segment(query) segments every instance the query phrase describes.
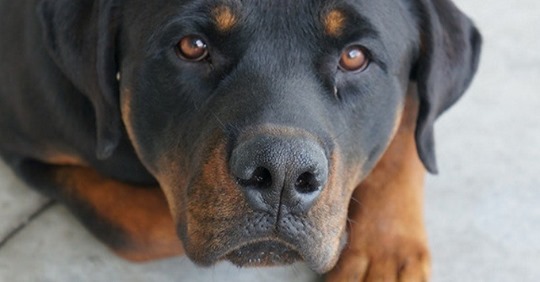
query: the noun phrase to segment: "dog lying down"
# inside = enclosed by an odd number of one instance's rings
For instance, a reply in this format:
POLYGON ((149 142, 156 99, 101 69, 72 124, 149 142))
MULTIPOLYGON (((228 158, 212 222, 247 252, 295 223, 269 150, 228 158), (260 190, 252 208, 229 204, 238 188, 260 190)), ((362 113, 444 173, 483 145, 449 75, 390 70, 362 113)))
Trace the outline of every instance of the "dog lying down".
POLYGON ((122 257, 136 262, 183 254, 199 265, 210 265, 226 259, 239 266, 259 266, 287 264, 301 260, 331 281, 423 281, 429 279, 429 254, 422 213, 422 190, 425 171, 436 172, 433 126, 437 117, 457 101, 467 88, 477 68, 481 39, 472 22, 448 0, 306 0, 284 1, 204 0, 34 0, 20 1, 0 0, 0 154, 17 174, 34 188, 66 205, 95 236, 122 257))

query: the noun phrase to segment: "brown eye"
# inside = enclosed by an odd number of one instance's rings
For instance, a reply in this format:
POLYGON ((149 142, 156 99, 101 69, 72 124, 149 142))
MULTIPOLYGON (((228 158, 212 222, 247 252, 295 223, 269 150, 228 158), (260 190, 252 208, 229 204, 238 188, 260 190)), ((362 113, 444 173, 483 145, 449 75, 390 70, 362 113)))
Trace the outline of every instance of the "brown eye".
POLYGON ((180 57, 188 61, 200 61, 208 57, 208 52, 207 45, 204 40, 200 37, 195 35, 189 35, 182 38, 179 42, 177 46, 178 52, 180 57))
POLYGON ((361 46, 357 45, 354 45, 347 48, 342 52, 339 64, 340 68, 346 71, 352 72, 353 71, 363 71, 369 64, 369 60, 366 53, 365 49, 361 46))

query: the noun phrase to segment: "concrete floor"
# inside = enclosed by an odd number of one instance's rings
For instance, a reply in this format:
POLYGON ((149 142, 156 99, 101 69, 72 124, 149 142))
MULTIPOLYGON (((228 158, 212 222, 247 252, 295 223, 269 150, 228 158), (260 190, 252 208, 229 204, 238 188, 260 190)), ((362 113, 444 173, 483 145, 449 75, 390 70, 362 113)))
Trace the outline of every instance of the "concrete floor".
MULTIPOLYGON (((433 281, 540 281, 540 115, 537 110, 540 106, 540 2, 536 0, 518 0, 510 2, 505 0, 458 0, 458 5, 475 20, 483 34, 485 43, 481 66, 474 84, 460 103, 441 118, 437 125, 437 147, 441 175, 427 177, 426 202, 426 217, 433 257, 433 281)), ((178 258, 140 265, 127 263, 115 257, 83 229, 63 207, 54 206, 31 222, 6 244, 0 247, 0 281, 313 281, 317 278, 301 264, 283 268, 261 269, 238 269, 228 264, 222 264, 210 269, 197 268, 185 258, 178 258)), ((18 181, 4 165, 0 164, 0 240, 22 223, 45 201, 18 181)))

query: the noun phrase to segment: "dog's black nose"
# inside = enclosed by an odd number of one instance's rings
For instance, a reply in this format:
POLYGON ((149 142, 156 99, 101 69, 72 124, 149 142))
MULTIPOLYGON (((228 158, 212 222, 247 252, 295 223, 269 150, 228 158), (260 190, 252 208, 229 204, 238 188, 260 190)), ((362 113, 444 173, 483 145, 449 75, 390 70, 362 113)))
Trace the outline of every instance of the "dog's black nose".
POLYGON ((318 196, 328 180, 328 161, 322 146, 307 137, 291 136, 282 137, 265 135, 252 138, 240 144, 233 150, 230 161, 231 172, 243 189, 247 201, 254 209, 269 211, 279 208, 285 208, 292 212, 306 212, 318 196))

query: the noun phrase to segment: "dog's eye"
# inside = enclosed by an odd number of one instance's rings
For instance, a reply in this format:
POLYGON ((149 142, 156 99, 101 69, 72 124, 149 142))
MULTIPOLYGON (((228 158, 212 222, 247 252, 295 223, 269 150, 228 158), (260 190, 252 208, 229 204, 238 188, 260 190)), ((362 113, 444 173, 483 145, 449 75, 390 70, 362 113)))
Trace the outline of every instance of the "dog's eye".
POLYGON ((208 57, 208 52, 207 45, 204 40, 200 37, 195 35, 189 35, 182 38, 179 42, 177 46, 178 54, 182 59, 189 61, 200 61, 208 57))
POLYGON ((364 47, 358 45, 354 45, 347 48, 342 52, 341 57, 339 62, 339 66, 342 70, 350 72, 355 71, 362 71, 366 69, 369 64, 369 59, 367 55, 367 52, 364 47))

